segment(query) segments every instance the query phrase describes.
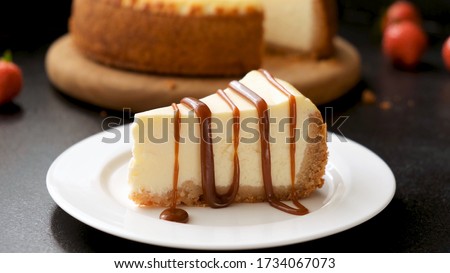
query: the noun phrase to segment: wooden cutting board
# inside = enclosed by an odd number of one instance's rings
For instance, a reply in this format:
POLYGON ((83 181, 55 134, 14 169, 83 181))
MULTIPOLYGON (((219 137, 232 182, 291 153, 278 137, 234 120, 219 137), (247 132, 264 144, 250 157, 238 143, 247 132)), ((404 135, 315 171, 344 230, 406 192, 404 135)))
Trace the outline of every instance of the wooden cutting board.
MULTIPOLYGON (((164 76, 140 73, 113 68, 91 61, 80 54, 73 44, 70 35, 65 35, 54 42, 48 51, 46 58, 46 68, 49 79, 60 91, 74 98, 102 107, 119 110, 130 107, 135 113, 157 107, 166 106, 174 102, 179 102, 183 97, 190 96, 200 98, 213 93, 220 88, 225 88, 230 81, 239 78, 205 78, 164 76)), ((354 47, 342 38, 336 37, 334 41, 336 50, 335 57, 326 60, 316 61, 303 60, 293 57, 274 55, 268 55, 264 58, 263 67, 276 77, 284 80, 292 84, 315 103, 320 104, 329 102, 341 96, 351 89, 360 79, 360 56, 354 47)))

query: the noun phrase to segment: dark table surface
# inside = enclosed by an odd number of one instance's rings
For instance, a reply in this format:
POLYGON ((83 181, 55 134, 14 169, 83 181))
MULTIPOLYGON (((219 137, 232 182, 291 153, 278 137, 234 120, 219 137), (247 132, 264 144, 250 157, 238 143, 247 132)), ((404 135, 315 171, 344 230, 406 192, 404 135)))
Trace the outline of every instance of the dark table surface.
MULTIPOLYGON (((415 72, 400 71, 390 66, 381 54, 378 41, 371 37, 370 30, 355 26, 341 27, 341 35, 353 43, 360 51, 363 63, 361 82, 347 96, 320 108, 333 107, 333 116, 327 116, 328 124, 342 115, 350 117, 339 129, 345 136, 358 142, 377 153, 391 168, 396 178, 397 190, 391 203, 379 214, 365 223, 344 232, 309 242, 277 248, 258 250, 272 252, 450 252, 450 73, 445 70, 441 60, 439 43, 432 45, 423 58, 423 62, 415 72), (368 89, 374 92, 378 101, 374 104, 364 103, 361 99, 361 92, 368 89)), ((0 107, 0 252, 156 252, 181 251, 133 242, 104 233, 80 222, 59 208, 49 195, 46 188, 46 173, 53 160, 68 147, 89 136, 102 130, 101 124, 105 116, 122 116, 119 113, 80 102, 63 95, 51 86, 46 76, 44 62, 46 47, 32 52, 15 52, 15 61, 22 67, 26 85, 21 94, 13 103, 0 107)), ((332 132, 339 128, 331 127, 332 132)))

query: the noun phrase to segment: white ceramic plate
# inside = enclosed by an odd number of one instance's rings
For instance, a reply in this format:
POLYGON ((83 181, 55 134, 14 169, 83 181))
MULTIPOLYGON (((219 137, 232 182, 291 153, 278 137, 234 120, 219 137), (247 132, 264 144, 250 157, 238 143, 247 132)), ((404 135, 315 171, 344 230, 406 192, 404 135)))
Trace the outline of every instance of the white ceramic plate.
POLYGON ((324 187, 302 202, 311 212, 305 216, 294 216, 270 207, 267 203, 253 204, 235 204, 223 209, 201 208, 186 208, 190 216, 190 224, 182 224, 159 220, 160 208, 140 208, 128 199, 127 171, 128 163, 131 157, 131 150, 129 126, 123 126, 94 135, 74 145, 61 154, 53 163, 47 172, 47 188, 54 201, 64 210, 77 219, 99 230, 124 238, 145 243, 169 247, 209 250, 230 250, 264 248, 298 243, 337 233, 355 226, 373 217, 387 206, 395 193, 395 179, 392 172, 383 160, 366 148, 350 140, 342 141, 337 135, 329 134, 329 163, 327 167, 324 187), (107 144, 114 139, 119 142, 107 144))

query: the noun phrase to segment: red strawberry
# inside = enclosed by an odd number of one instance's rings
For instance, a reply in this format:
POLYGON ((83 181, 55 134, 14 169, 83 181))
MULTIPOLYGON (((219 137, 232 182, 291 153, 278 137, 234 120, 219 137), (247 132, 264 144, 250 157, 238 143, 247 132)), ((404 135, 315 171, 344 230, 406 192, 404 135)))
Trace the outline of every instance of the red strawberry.
POLYGON ((409 21, 405 21, 388 26, 383 36, 383 50, 385 54, 392 62, 396 66, 407 69, 412 69, 416 67, 427 46, 427 37, 421 27, 409 21))
POLYGON ((418 25, 421 25, 421 16, 415 5, 407 1, 398 1, 389 6, 389 7, 382 23, 382 27, 383 33, 387 27, 393 24, 398 23, 404 21, 410 21, 418 25))
POLYGON ((442 57, 445 65, 448 71, 450 71, 450 35, 444 43, 442 49, 442 57))
POLYGON ((20 68, 16 64, 12 63, 12 57, 10 52, 6 52, 3 58, 4 59, 0 59, 0 105, 10 101, 19 94, 22 88, 22 74, 20 68))

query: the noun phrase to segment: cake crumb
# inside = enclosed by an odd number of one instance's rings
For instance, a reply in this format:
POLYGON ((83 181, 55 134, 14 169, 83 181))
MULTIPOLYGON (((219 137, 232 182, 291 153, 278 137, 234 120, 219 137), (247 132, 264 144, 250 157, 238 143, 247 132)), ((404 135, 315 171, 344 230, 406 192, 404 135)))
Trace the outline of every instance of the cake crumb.
POLYGON ((103 111, 100 111, 99 116, 100 114, 100 117, 104 118, 108 116, 107 112, 105 110, 101 110, 103 111))
POLYGON ((375 94, 374 93, 374 92, 369 89, 365 89, 362 93, 362 99, 363 103, 368 104, 373 104, 375 103, 377 99, 375 94))
POLYGON ((169 90, 175 90, 177 85, 176 86, 176 82, 172 80, 169 80, 165 83, 167 83, 167 86, 169 90))
POLYGON ((382 110, 390 110, 392 107, 392 103, 389 101, 384 101, 380 103, 379 106, 382 110))

